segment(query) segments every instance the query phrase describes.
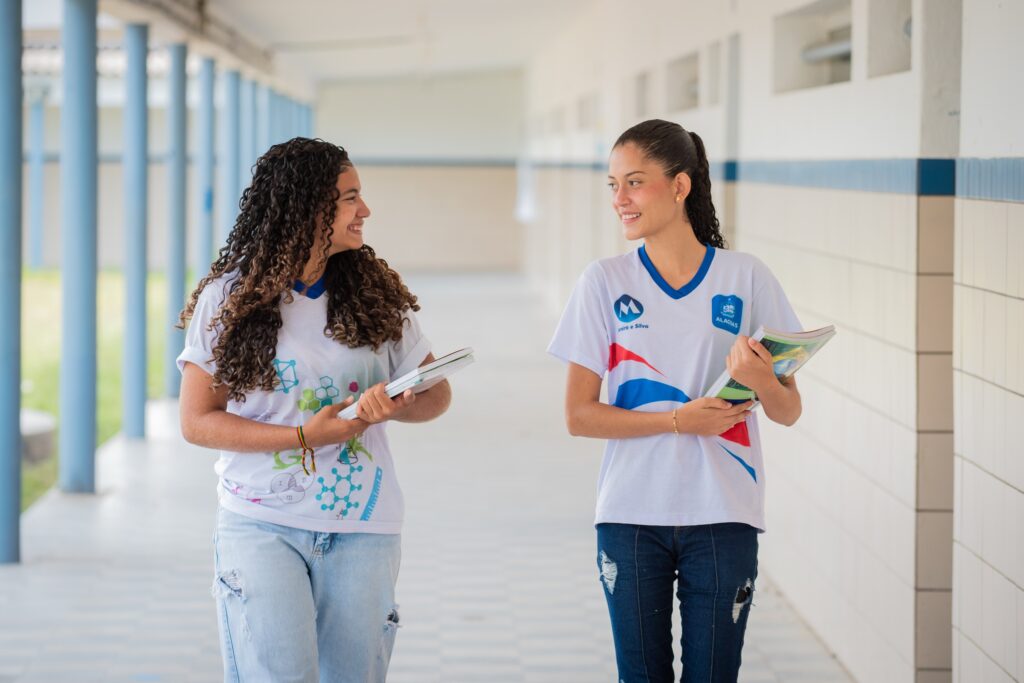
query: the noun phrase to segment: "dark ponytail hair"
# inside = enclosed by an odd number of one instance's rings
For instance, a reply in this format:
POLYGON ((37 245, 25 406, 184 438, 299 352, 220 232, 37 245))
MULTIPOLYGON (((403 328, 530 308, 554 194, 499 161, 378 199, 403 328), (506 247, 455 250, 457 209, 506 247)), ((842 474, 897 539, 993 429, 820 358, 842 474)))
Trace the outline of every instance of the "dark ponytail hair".
POLYGON ((667 177, 673 178, 680 173, 685 173, 691 178, 691 190, 684 203, 686 213, 696 237, 702 244, 725 249, 725 243, 719 229, 719 223, 711 197, 711 185, 708 159, 703 142, 697 134, 687 131, 675 123, 657 119, 652 119, 640 123, 626 130, 617 140, 614 148, 629 143, 636 145, 647 158, 655 160, 663 166, 667 177))

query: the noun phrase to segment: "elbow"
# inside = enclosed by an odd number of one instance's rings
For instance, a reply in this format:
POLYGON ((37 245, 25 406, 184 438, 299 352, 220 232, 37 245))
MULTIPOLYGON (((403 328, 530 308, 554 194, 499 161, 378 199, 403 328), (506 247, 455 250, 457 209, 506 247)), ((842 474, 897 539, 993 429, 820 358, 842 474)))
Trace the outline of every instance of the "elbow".
POLYGON ((794 411, 778 420, 775 421, 785 427, 792 427, 799 419, 802 413, 802 407, 798 405, 794 411))
POLYGON ((442 400, 441 400, 438 414, 439 416, 447 412, 451 405, 452 401, 452 391, 449 383, 446 381, 444 382, 445 388, 442 400))
POLYGON ((565 416, 566 427, 569 434, 574 437, 583 436, 583 426, 582 421, 577 411, 568 410, 565 416))
POLYGON ((194 445, 196 445, 196 435, 195 430, 191 422, 186 421, 182 421, 180 430, 182 436, 187 443, 194 445))
POLYGON ((180 415, 180 431, 182 436, 187 443, 194 445, 202 445, 201 430, 199 427, 200 420, 194 415, 183 415, 180 415))

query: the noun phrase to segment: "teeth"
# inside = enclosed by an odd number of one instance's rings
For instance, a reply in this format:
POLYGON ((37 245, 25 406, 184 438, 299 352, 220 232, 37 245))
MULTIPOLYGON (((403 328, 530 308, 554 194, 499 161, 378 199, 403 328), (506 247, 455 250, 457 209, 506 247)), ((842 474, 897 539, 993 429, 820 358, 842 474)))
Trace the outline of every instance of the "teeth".
POLYGON ((631 219, 639 217, 641 215, 638 213, 631 213, 629 214, 623 214, 621 215, 622 219, 628 220, 631 219))

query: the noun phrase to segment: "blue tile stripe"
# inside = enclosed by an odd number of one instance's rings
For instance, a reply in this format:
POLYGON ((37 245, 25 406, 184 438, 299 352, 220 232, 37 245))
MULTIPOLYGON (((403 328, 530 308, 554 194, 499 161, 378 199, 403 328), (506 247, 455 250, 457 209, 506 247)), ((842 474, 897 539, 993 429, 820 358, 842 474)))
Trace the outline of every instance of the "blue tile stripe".
MULTIPOLYGON (((955 196, 963 198, 1024 202, 1024 157, 997 158, 817 160, 727 160, 710 162, 710 173, 713 180, 731 182, 751 182, 860 191, 887 192, 928 196, 955 196)), ((518 164, 515 158, 365 158, 356 160, 360 166, 446 167, 513 167, 518 164)), ((557 161, 534 161, 532 167, 540 169, 574 169, 602 172, 607 168, 604 161, 561 162, 557 161)), ((117 163, 121 161, 120 153, 100 153, 99 163, 117 163)), ((150 164, 166 163, 166 154, 150 154, 150 164)), ((60 155, 50 151, 43 156, 46 163, 57 163, 60 155)))
POLYGON ((956 172, 956 159, 917 159, 917 194, 924 196, 951 196, 955 194, 956 186, 955 180, 956 172))
POLYGON ((864 159, 852 160, 738 161, 737 181, 861 191, 917 194, 918 166, 916 159, 864 159))
MULTIPOLYGON (((1024 158, 977 158, 931 159, 811 160, 763 160, 753 161, 731 160, 710 162, 712 180, 731 182, 739 181, 859 191, 887 192, 925 196, 955 196, 963 198, 1024 202, 1024 158)), ((586 163, 537 162, 536 168, 571 168, 604 171, 605 165, 601 162, 586 163)))
POLYGON ((956 197, 1015 202, 1024 202, 1024 158, 1017 158, 994 158, 990 159, 970 158, 956 158, 956 197))
POLYGON ((607 162, 603 161, 581 161, 573 162, 542 160, 536 160, 531 163, 532 168, 545 169, 560 169, 583 170, 589 170, 597 172, 604 172, 607 168, 607 162))

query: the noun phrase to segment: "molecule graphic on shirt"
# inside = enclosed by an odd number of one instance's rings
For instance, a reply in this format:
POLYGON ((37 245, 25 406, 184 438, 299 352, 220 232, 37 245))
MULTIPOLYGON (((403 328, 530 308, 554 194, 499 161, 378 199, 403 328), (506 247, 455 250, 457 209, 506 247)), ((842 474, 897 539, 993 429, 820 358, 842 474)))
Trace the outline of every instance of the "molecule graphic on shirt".
POLYGON ((340 390, 334 385, 332 377, 327 376, 320 377, 320 386, 314 389, 308 388, 303 389, 300 397, 298 401, 298 406, 301 411, 311 411, 315 413, 324 407, 333 404, 335 399, 340 396, 340 390))
POLYGON ((359 502, 351 502, 350 497, 354 492, 362 490, 363 486, 359 484, 354 484, 352 480, 353 475, 363 470, 363 465, 354 465, 350 463, 346 450, 342 449, 338 459, 338 467, 332 467, 331 472, 335 478, 333 485, 328 486, 324 477, 318 477, 317 481, 321 486, 321 492, 316 495, 316 499, 321 502, 321 510, 333 510, 343 502, 345 507, 339 512, 339 517, 347 517, 349 510, 359 508, 359 502), (341 482, 347 482, 347 492, 339 496, 338 488, 344 486, 341 482), (339 472, 339 467, 347 469, 347 474, 342 476, 339 472), (329 504, 325 500, 330 500, 329 504))
POLYGON ((296 360, 284 361, 276 358, 273 362, 279 382, 278 390, 279 389, 286 394, 293 388, 299 385, 296 370, 296 360))
POLYGON ((306 483, 304 488, 301 474, 295 475, 286 472, 279 474, 272 479, 270 486, 271 492, 276 495, 277 499, 284 503, 291 504, 301 501, 304 496, 306 490, 311 482, 306 483))

